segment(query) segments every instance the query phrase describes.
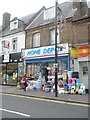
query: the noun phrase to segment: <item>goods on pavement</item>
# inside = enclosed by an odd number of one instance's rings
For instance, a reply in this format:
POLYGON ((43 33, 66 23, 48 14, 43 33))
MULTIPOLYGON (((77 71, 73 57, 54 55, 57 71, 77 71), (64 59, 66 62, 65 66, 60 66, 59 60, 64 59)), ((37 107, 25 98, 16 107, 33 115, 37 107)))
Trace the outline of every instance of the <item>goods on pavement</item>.
MULTIPOLYGON (((76 72, 72 73, 74 72, 70 71, 68 72, 68 76, 65 84, 65 79, 64 82, 61 75, 60 78, 57 79, 57 90, 59 94, 68 94, 66 93, 71 94, 76 94, 74 93, 78 94, 82 94, 81 95, 85 94, 85 86, 82 82, 81 84, 78 77, 78 73, 76 72), (78 78, 73 78, 76 76, 78 78)), ((41 74, 40 72, 38 79, 36 80, 28 80, 27 84, 26 91, 30 90, 34 90, 34 91, 38 90, 42 90, 44 92, 51 92, 51 93, 55 92, 55 79, 54 77, 50 77, 49 75, 48 80, 46 83, 44 77, 41 76, 41 74), (42 79, 43 77, 43 81, 42 83, 42 79)), ((24 82, 26 81, 21 80, 19 84, 17 86, 18 90, 23 89, 24 89, 24 82)))

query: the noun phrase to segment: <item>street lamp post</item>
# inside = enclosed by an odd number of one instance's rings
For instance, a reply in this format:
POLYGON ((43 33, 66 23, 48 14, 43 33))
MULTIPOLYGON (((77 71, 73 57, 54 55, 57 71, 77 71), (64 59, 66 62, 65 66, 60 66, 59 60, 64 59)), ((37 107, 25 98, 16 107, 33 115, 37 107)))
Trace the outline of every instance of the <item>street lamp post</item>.
POLYGON ((23 67, 23 76, 24 74, 24 62, 25 52, 25 48, 23 48, 22 47, 21 52, 22 63, 23 65, 22 64, 23 67))
POLYGON ((57 94, 57 9, 58 1, 56 0, 55 3, 55 65, 56 63, 55 68, 55 97, 59 96, 57 94))

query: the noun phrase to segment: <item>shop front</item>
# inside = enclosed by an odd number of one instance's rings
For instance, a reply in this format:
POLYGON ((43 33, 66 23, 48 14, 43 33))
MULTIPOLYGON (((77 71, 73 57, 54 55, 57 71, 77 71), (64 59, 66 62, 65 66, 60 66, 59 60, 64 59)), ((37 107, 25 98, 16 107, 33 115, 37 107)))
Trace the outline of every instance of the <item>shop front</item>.
POLYGON ((23 75, 23 65, 21 59, 21 53, 15 53, 13 54, 8 54, 8 56, 4 55, 2 57, 2 65, 1 63, 2 69, 2 84, 7 85, 17 85, 17 82, 21 80, 23 75))
POLYGON ((71 55, 74 59, 74 71, 78 71, 79 73, 80 84, 81 83, 83 83, 85 85, 86 91, 86 92, 90 91, 88 89, 88 67, 90 63, 90 50, 89 52, 90 48, 90 45, 85 45, 81 46, 77 46, 76 48, 72 48, 71 51, 71 55))
POLYGON ((0 57, 0 86, 2 83, 2 63, 1 60, 2 62, 2 57, 0 57))
MULTIPOLYGON (((25 52, 25 73, 27 73, 27 76, 30 77, 31 77, 36 80, 38 79, 40 72, 43 78, 44 76, 45 78, 46 83, 50 77, 51 78, 54 79, 55 77, 55 64, 56 66, 55 61, 55 46, 53 45, 54 46, 39 47, 41 48, 26 49, 25 52)), ((57 50, 58 55, 57 55, 58 57, 57 58, 58 64, 57 62, 58 74, 58 80, 59 78, 62 79, 63 77, 63 72, 66 71, 70 70, 70 62, 69 62, 70 60, 68 51, 69 47, 68 49, 68 44, 63 44, 63 46, 64 46, 62 50, 59 47, 57 50)))

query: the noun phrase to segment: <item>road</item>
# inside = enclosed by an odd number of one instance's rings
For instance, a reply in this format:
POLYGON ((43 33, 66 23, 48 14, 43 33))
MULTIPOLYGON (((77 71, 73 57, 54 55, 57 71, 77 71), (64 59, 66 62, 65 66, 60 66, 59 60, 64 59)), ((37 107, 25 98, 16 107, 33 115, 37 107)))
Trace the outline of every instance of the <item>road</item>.
POLYGON ((71 103, 57 101, 51 100, 53 101, 49 100, 46 100, 37 98, 21 96, 5 94, 0 94, 0 97, 2 97, 2 108, 1 106, 0 111, 2 111, 2 117, 5 118, 88 118, 88 106, 83 104, 82 105, 74 103, 73 104, 71 103))

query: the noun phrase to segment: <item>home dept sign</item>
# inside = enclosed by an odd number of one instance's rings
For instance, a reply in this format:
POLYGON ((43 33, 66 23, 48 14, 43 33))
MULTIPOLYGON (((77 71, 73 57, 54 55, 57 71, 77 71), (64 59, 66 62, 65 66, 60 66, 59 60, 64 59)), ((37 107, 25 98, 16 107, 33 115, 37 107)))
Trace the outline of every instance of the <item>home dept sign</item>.
MULTIPOLYGON (((31 49, 26 49, 25 52, 25 58, 31 58, 35 57, 33 58, 38 57, 50 57, 55 55, 55 45, 51 46, 48 46, 36 48, 34 49, 35 48, 31 49)), ((64 44, 58 44, 60 45, 58 46, 62 46, 62 50, 61 51, 60 47, 57 47, 57 51, 58 55, 63 55, 67 54, 69 49, 68 48, 68 43, 64 44)))

